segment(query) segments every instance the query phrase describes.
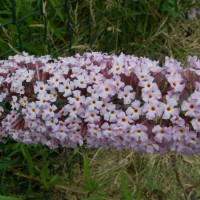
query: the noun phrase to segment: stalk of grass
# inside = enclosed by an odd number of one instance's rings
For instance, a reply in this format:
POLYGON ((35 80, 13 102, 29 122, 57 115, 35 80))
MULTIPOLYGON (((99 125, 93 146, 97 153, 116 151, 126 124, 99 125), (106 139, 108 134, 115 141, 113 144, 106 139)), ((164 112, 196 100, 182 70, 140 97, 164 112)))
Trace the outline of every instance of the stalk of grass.
POLYGON ((126 179, 126 177, 123 170, 122 169, 120 173, 121 183, 121 187, 123 194, 125 198, 125 200, 131 200, 132 199, 130 194, 129 191, 126 179))
POLYGON ((25 145, 21 143, 20 145, 21 153, 22 153, 24 157, 27 162, 27 164, 29 172, 29 173, 32 177, 34 173, 34 164, 32 160, 32 158, 29 151, 26 146, 27 145, 25 145))
POLYGON ((0 195, 0 199, 3 200, 21 200, 23 199, 19 198, 8 196, 4 196, 0 195))
POLYGON ((96 188, 97 185, 95 177, 94 179, 91 179, 90 175, 90 171, 89 162, 88 158, 86 154, 83 154, 83 159, 84 165, 83 163, 84 169, 84 180, 86 189, 90 192, 93 192, 96 188))

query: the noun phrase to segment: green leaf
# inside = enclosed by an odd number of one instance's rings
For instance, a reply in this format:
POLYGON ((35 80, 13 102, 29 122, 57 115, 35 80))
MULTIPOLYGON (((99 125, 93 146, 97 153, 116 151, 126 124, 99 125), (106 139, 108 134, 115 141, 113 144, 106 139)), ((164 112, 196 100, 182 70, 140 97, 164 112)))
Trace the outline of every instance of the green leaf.
POLYGON ((4 169, 14 164, 15 162, 16 164, 16 160, 11 160, 13 161, 9 160, 5 160, 4 159, 0 160, 0 170, 4 169))
POLYGON ((48 171, 49 161, 47 161, 44 165, 40 172, 40 176, 43 183, 47 188, 48 186, 47 180, 48 178, 48 171))
POLYGON ((84 153, 83 157, 84 161, 84 180, 86 188, 90 191, 92 190, 92 185, 90 177, 90 173, 89 164, 88 158, 84 153))
POLYGON ((86 154, 83 154, 84 170, 84 183, 87 190, 91 192, 95 192, 94 191, 97 187, 97 180, 95 176, 94 179, 91 179, 90 176, 90 171, 89 162, 88 158, 86 154))
POLYGON ((4 196, 0 195, 0 200, 21 200, 23 199, 19 198, 8 196, 4 196))
MULTIPOLYGON (((62 21, 64 21, 64 16, 63 18, 64 15, 58 10, 60 9, 55 9, 56 14, 59 16, 62 21)), ((57 0, 57 2, 54 0, 50 0, 50 1, 53 6, 54 7, 58 6, 59 2, 57 0)))
POLYGON ((73 154, 75 155, 81 152, 79 152, 79 147, 75 147, 77 148, 74 148, 74 150, 73 154))
POLYGON ((50 183, 53 183, 57 181, 58 179, 58 174, 55 175, 50 178, 50 183))
POLYGON ((12 110, 11 105, 9 102, 4 102, 2 106, 4 110, 8 112, 12 110))
POLYGON ((20 148, 23 155, 27 162, 29 173, 31 175, 35 174, 34 173, 34 167, 32 159, 30 154, 29 151, 24 144, 20 144, 20 148))
POLYGON ((125 200, 131 200, 130 194, 128 190, 128 185, 127 184, 125 175, 123 171, 121 170, 120 174, 121 182, 121 186, 123 194, 124 194, 125 200))
POLYGON ((181 109, 180 113, 184 115, 185 115, 187 111, 182 111, 181 109))
POLYGON ((7 10, 2 10, 1 9, 0 14, 5 14, 10 15, 10 12, 7 10))

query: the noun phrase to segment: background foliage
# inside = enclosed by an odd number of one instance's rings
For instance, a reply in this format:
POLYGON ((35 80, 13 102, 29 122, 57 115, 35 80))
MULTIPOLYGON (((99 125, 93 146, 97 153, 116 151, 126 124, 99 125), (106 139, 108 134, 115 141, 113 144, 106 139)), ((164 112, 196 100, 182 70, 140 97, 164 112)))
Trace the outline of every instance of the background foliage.
POLYGON ((88 0, 84 1, 76 0, 51 0, 47 1, 41 0, 22 0, 18 1, 10 0, 8 1, 0 1, 0 19, 1 27, 0 32, 1 36, 0 41, 0 52, 4 59, 10 53, 14 54, 18 51, 27 51, 34 55, 49 54, 56 56, 61 56, 72 55, 75 53, 82 53, 85 51, 100 51, 112 53, 116 53, 123 52, 127 54, 132 54, 149 57, 153 59, 159 59, 167 55, 173 56, 180 59, 184 58, 189 54, 198 54, 199 42, 199 38, 194 36, 199 34, 199 20, 185 20, 185 13, 194 6, 198 7, 200 3, 197 1, 183 0, 185 1, 162 0, 152 1, 144 0, 140 1, 136 0, 107 0, 103 1, 97 0, 88 0), (9 50, 13 51, 5 54, 9 50))
MULTIPOLYGON (((171 56, 185 62, 187 54, 200 56, 200 21, 198 17, 191 20, 185 19, 185 13, 190 11, 192 7, 200 8, 200 1, 180 0, 149 0, 107 0, 103 1, 97 0, 72 0, 68 1, 56 0, 43 1, 31 0, 23 0, 15 1, 15 13, 12 8, 14 0, 5 1, 1 0, 0 5, 0 55, 2 59, 22 51, 27 51, 31 54, 39 55, 50 54, 55 57, 60 56, 66 56, 87 51, 100 51, 117 54, 122 51, 127 54, 150 57, 152 59, 163 60, 165 56, 171 56)), ((159 200, 166 199, 185 199, 189 200, 200 199, 200 163, 198 155, 187 157, 170 152, 166 155, 148 155, 126 150, 87 149, 83 147, 74 149, 61 149, 51 150, 40 145, 35 146, 22 144, 9 141, 5 144, 0 143, 0 199, 5 200, 25 199, 50 200, 56 199, 110 200, 155 199, 159 200)))

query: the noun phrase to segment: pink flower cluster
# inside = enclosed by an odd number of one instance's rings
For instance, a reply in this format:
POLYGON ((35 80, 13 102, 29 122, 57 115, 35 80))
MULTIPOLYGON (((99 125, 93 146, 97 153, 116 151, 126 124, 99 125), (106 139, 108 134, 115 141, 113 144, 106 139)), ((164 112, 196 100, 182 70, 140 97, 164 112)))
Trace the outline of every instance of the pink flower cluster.
POLYGON ((60 57, 54 60, 49 56, 34 57, 27 54, 13 56, 0 61, 0 138, 2 142, 8 137, 24 143, 41 143, 52 148, 61 147, 74 147, 85 144, 87 147, 126 148, 149 153, 164 153, 170 150, 186 154, 200 154, 200 60, 196 57, 188 56, 188 66, 184 67, 181 63, 174 59, 166 57, 165 62, 161 67, 158 61, 153 61, 147 58, 121 54, 119 56, 96 52, 91 53, 85 53, 81 56, 78 54, 73 57, 60 57))

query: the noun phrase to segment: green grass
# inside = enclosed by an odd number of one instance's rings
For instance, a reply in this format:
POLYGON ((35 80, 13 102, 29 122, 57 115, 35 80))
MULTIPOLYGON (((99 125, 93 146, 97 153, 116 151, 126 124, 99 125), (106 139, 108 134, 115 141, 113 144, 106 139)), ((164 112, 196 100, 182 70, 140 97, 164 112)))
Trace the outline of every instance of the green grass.
MULTIPOLYGON (((185 13, 191 6, 200 6, 199 1, 192 1, 188 0, 182 1, 165 0, 151 1, 145 0, 137 2, 130 0, 116 0, 96 1, 92 0, 80 1, 75 0, 67 1, 67 11, 65 8, 64 0, 57 0, 43 1, 42 7, 43 15, 40 12, 40 1, 31 0, 16 1, 16 19, 18 23, 21 18, 25 17, 19 24, 21 32, 21 38, 23 49, 33 54, 38 55, 50 53, 54 56, 64 56, 87 51, 100 51, 112 53, 118 53, 123 52, 127 54, 132 54, 149 57, 153 59, 163 59, 166 55, 174 57, 185 61, 185 57, 189 54, 199 55, 199 40, 198 36, 200 24, 199 20, 185 20, 185 13), (33 15, 28 16, 31 12, 38 12, 33 15), (40 39, 45 36, 47 39, 40 39), (55 6, 60 5, 60 7, 55 6)), ((19 35, 17 31, 16 25, 11 24, 0 29, 1 34, 0 43, 0 52, 3 53, 12 48, 16 54, 20 49, 15 49, 19 44, 19 35)), ((12 20, 11 5, 11 1, 1 1, 0 5, 2 9, 0 13, 0 23, 3 24, 12 20)))
MULTIPOLYGON (((170 152, 164 155, 149 155, 128 150, 87 149, 83 148, 50 150, 40 145, 25 145, 8 140, 7 144, 0 143, 0 199, 11 200, 15 198, 30 200, 60 200, 64 199, 91 200, 127 200, 132 199, 141 200, 193 200, 200 199, 200 165, 199 156, 184 156, 170 152)), ((49 0, 47 4, 43 3, 43 11, 47 18, 47 28, 45 31, 44 20, 44 16, 38 15, 30 16, 20 23, 22 43, 26 50, 32 54, 39 55, 47 54, 49 50, 53 56, 65 56, 76 53, 82 53, 86 51, 100 51, 118 54, 122 51, 127 54, 134 54, 138 56, 144 56, 163 61, 165 56, 171 56, 185 62, 187 54, 200 56, 200 19, 185 20, 185 12, 192 6, 200 7, 199 1, 143 0, 138 3, 128 0, 114 0, 96 1, 92 0, 80 1, 69 1, 69 12, 65 12, 64 7, 48 10, 64 1, 58 0, 49 0), (36 43, 32 42, 43 36, 46 30, 47 41, 43 40, 36 43), (67 13, 70 17, 69 23, 72 29, 68 27, 67 13), (71 52, 70 48, 70 39, 71 41, 71 52), (34 43, 27 46, 30 42, 34 43)), ((13 48, 19 45, 16 25, 11 24, 6 27, 0 29, 0 53, 2 54, 11 48, 14 50, 13 54, 21 50, 13 48)), ((21 0, 16 2, 16 19, 18 20, 32 12, 37 11, 40 5, 37 0, 21 0)), ((0 1, 0 23, 2 24, 12 20, 11 7, 11 1, 0 1)))
POLYGON ((16 197, 22 199, 77 199, 91 200, 100 199, 115 199, 119 200, 144 199, 165 199, 176 199, 191 200, 200 198, 200 165, 199 156, 185 156, 176 154, 172 152, 164 155, 151 155, 125 150, 86 149, 82 148, 74 149, 64 149, 50 150, 39 145, 35 146, 14 143, 10 143, 2 145, 0 165, 1 182, 0 189, 0 195, 16 197), (30 173, 30 163, 24 155, 24 149, 29 152, 33 165, 33 174, 30 173))

